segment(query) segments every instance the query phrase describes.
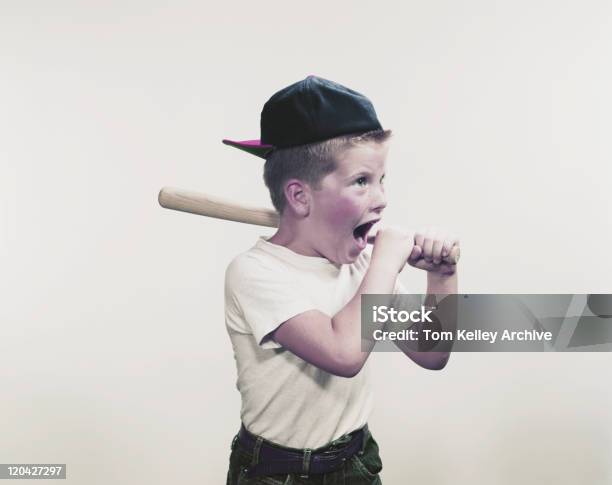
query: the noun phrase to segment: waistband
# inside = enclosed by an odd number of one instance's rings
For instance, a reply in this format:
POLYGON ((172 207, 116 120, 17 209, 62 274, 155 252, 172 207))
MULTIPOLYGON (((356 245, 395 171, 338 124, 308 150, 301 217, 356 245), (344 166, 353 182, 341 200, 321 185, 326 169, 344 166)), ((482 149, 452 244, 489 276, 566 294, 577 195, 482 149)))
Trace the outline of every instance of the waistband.
POLYGON ((363 454, 368 430, 368 425, 343 436, 322 447, 314 449, 300 449, 284 447, 249 432, 242 423, 239 433, 235 436, 232 447, 238 442, 243 449, 252 455, 252 461, 245 471, 247 477, 281 474, 299 474, 303 477, 315 474, 328 473, 338 469, 355 454, 363 454))

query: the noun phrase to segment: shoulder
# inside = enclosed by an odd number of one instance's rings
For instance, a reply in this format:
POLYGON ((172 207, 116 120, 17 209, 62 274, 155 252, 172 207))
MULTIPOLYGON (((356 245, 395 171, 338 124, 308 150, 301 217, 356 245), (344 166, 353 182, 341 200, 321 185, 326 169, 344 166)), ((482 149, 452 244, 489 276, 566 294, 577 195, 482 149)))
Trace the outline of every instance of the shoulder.
POLYGON ((283 266, 282 262, 265 252, 260 250, 256 246, 246 251, 235 256, 228 265, 225 272, 225 278, 226 282, 242 281, 246 278, 255 278, 264 276, 269 277, 271 274, 283 272, 283 266))
POLYGON ((258 262, 256 258, 253 258, 252 254, 248 251, 237 255, 231 261, 228 265, 225 272, 225 277, 226 281, 230 281, 240 277, 244 273, 254 269, 258 266, 258 262))
POLYGON ((246 251, 235 256, 228 265, 225 272, 224 290, 225 296, 226 309, 241 308, 244 306, 252 306, 252 300, 257 297, 268 293, 267 287, 276 279, 274 272, 271 268, 271 263, 264 257, 257 252, 254 247, 246 251))
POLYGON ((262 294, 273 292, 285 293, 295 286, 298 279, 296 270, 281 259, 256 246, 236 256, 227 266, 225 274, 225 290, 227 294, 241 294, 245 295, 262 294))

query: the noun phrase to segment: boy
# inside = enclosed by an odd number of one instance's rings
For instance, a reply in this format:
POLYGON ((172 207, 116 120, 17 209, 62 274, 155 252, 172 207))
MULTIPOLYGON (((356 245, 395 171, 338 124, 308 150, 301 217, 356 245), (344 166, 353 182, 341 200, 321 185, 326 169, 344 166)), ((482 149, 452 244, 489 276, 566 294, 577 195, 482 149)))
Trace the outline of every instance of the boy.
MULTIPOLYGON (((233 440, 227 484, 247 483, 370 484, 381 483, 378 473, 382 468, 377 445, 366 425, 372 405, 366 361, 370 351, 361 351, 360 295, 402 292, 396 277, 406 263, 427 271, 429 294, 453 294, 457 292, 456 267, 443 261, 458 240, 431 232, 412 235, 392 228, 378 231, 371 257, 365 251, 369 230, 380 219, 386 203, 383 183, 390 131, 383 130, 370 101, 363 95, 331 81, 311 76, 274 94, 264 106, 261 116, 261 140, 225 143, 265 158, 264 179, 280 217, 279 229, 270 239, 260 238, 253 248, 235 258, 227 268, 225 286, 226 324, 233 348, 238 372, 237 386, 242 396, 241 429, 233 440)), ((446 364, 448 353, 405 351, 417 364, 430 369, 441 369, 446 364)))

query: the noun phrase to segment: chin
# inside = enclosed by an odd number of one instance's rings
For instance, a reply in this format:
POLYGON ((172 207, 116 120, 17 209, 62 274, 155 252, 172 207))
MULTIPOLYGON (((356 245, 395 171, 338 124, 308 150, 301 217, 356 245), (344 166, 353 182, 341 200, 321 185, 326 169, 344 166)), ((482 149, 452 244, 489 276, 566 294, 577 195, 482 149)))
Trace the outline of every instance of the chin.
POLYGON ((356 247, 352 243, 349 247, 345 247, 343 252, 335 252, 331 254, 325 255, 326 259, 335 264, 351 264, 356 261, 363 250, 358 247, 356 247))
POLYGON ((358 250, 355 254, 354 250, 349 252, 342 258, 345 260, 340 262, 343 264, 351 264, 355 262, 358 258, 362 251, 363 250, 358 250))

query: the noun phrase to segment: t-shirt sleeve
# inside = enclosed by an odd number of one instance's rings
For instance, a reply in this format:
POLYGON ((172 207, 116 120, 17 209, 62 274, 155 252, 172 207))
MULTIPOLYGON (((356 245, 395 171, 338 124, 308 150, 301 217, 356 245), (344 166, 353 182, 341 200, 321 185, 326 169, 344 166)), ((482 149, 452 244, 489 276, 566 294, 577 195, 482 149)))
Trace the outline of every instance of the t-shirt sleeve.
POLYGON ((394 294, 408 294, 410 293, 408 289, 404 286, 400 279, 398 274, 398 276, 396 279, 394 290, 394 294))
POLYGON ((419 309, 422 303, 423 295, 414 293, 403 284, 398 275, 394 289, 394 294, 396 295, 393 300, 393 305, 396 309, 400 310, 400 309, 412 311, 413 310, 419 309))
POLYGON ((280 265, 272 267, 248 255, 244 254, 235 259, 227 268, 225 278, 225 306, 226 324, 229 331, 253 334, 258 344, 263 348, 282 348, 268 335, 280 325, 292 317, 309 310, 316 309, 308 295, 296 280, 295 275, 280 265))

